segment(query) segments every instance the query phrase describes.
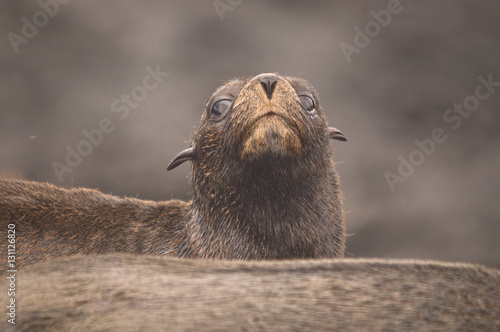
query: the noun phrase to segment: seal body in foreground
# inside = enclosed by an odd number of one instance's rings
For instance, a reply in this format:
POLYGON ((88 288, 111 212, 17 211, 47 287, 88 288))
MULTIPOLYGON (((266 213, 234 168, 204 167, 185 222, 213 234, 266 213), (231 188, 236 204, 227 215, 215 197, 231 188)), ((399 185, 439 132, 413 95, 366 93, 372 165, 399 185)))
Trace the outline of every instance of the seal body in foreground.
MULTIPOLYGON (((9 315, 0 321, 0 330, 5 331, 173 331, 455 331, 498 331, 500 327, 500 271, 477 265, 415 260, 340 259, 264 261, 214 261, 178 259, 140 255, 109 254, 105 255, 75 256, 35 264, 19 272, 16 277, 20 296, 16 306, 15 325, 9 324, 9 315)), ((4 283, 0 282, 0 292, 7 295, 8 279, 4 278, 4 283)))
MULTIPOLYGON (((173 168, 188 160, 192 163, 193 201, 189 202, 176 201, 156 202, 110 196, 90 189, 62 189, 49 184, 18 180, 0 180, 0 222, 3 232, 15 224, 16 238, 16 267, 57 256, 66 256, 81 253, 131 252, 193 258, 265 259, 343 257, 345 236, 341 194, 338 176, 334 168, 330 139, 346 140, 344 135, 334 128, 328 127, 316 93, 308 83, 301 79, 280 76, 273 74, 264 74, 248 79, 235 79, 220 87, 209 100, 189 149, 181 152, 167 168, 173 168)), ((6 241, 1 241, 0 250, 7 252, 6 241)), ((2 269, 7 263, 1 261, 2 269)))

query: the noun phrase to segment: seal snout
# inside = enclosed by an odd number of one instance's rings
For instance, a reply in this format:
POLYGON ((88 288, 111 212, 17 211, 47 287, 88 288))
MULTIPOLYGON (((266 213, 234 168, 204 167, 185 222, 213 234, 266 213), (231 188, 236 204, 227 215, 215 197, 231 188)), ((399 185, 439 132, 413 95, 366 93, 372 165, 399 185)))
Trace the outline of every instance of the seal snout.
POLYGON ((262 74, 256 77, 256 79, 258 79, 266 92, 268 99, 270 100, 272 99, 272 95, 276 87, 276 84, 279 78, 276 74, 262 74))
POLYGON ((266 159, 298 158, 302 153, 303 146, 301 137, 305 132, 300 113, 300 105, 297 101, 297 96, 295 90, 286 79, 274 73, 263 73, 250 80, 237 97, 241 101, 235 109, 235 116, 241 118, 241 151, 240 158, 247 161, 266 159))

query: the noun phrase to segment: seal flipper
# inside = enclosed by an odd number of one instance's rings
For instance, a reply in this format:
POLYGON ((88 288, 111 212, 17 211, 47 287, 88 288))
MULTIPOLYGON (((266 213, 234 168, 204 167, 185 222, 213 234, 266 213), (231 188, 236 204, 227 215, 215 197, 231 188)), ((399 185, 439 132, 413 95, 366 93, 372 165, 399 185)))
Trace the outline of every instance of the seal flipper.
POLYGON ((186 161, 191 160, 194 158, 194 146, 180 152, 180 153, 173 159, 169 165, 168 164, 167 170, 172 170, 186 161))
POLYGON ((347 139, 345 135, 337 129, 333 127, 328 127, 328 130, 330 139, 334 139, 342 141, 347 141, 347 139))

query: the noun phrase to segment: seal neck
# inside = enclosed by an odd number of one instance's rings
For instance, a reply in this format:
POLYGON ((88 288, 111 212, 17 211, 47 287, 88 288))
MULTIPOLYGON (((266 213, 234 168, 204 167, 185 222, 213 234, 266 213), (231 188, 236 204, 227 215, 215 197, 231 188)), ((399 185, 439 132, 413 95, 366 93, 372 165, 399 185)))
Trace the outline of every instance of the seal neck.
POLYGON ((338 203, 341 199, 338 178, 332 166, 303 168, 298 165, 267 165, 263 164, 258 167, 243 168, 241 173, 230 176, 223 176, 217 181, 195 181, 195 195, 188 223, 186 240, 193 251, 186 256, 194 257, 242 259, 253 259, 335 257, 343 255, 344 235, 342 210, 338 203), (333 247, 325 243, 336 243, 333 247), (208 187, 208 183, 217 185, 208 187))

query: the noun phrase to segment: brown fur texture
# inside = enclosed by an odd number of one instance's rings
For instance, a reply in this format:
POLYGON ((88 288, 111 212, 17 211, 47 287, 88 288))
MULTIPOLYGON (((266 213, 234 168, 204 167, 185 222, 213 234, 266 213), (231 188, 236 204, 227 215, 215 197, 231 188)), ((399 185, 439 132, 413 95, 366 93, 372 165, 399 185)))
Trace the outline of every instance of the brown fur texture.
MULTIPOLYGON (((110 196, 95 190, 85 189, 65 189, 56 187, 51 184, 17 180, 0 180, 0 222, 2 226, 0 246, 0 251, 7 253, 7 231, 9 222, 15 224, 15 244, 16 268, 50 258, 78 254, 87 254, 113 252, 128 252, 160 255, 170 253, 175 244, 181 223, 189 211, 189 203, 176 200, 157 202, 110 196)), ((7 255, 0 255, 1 273, 5 273, 7 255)))
POLYGON ((348 259, 338 260, 246 261, 238 262, 176 259, 150 256, 110 254, 94 256, 77 256, 41 263, 28 267, 17 274, 17 295, 16 326, 10 325, 5 318, 0 321, 0 330, 8 331, 223 331, 500 331, 500 271, 476 265, 421 261, 348 259))
MULTIPOLYGON (((315 90, 305 80, 271 74, 263 74, 253 78, 232 80, 218 89, 208 102, 190 148, 174 159, 169 170, 187 160, 192 162, 193 201, 188 203, 180 201, 155 202, 109 196, 94 190, 82 189, 61 189, 49 184, 17 180, 0 180, 0 234, 7 232, 7 224, 16 224, 16 268, 53 257, 83 254, 118 252, 164 255, 191 258, 264 259, 342 257, 344 253, 345 235, 340 186, 332 157, 330 138, 345 140, 343 133, 328 127, 315 90)), ((7 252, 7 243, 0 240, 0 251, 7 252)), ((1 268, 4 273, 6 254, 0 257, 1 268)))

